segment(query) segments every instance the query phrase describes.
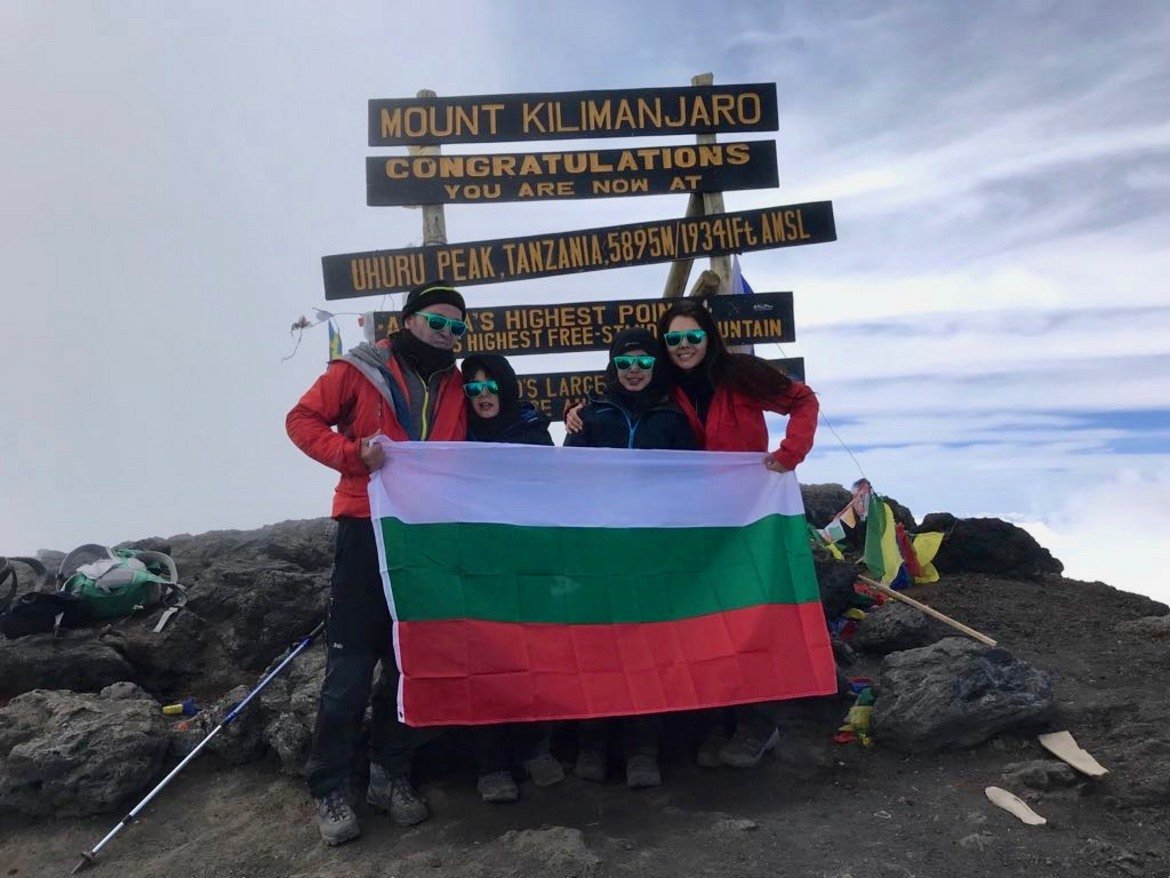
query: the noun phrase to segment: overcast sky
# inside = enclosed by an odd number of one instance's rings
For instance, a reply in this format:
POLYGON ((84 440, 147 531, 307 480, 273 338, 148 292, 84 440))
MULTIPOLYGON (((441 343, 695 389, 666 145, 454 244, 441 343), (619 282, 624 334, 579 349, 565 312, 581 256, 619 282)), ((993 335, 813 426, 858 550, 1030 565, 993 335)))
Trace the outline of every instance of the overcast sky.
MULTIPOLYGON (((742 271, 756 290, 794 290, 797 338, 783 353, 802 357, 829 421, 799 474, 804 482, 852 482, 860 472, 917 514, 998 515, 1026 524, 1078 576, 1170 598, 1161 567, 1170 546, 1170 256, 1170 5, 1161 2, 645 3, 447 2, 426 11, 402 3, 6 3, 0 6, 0 287, 5 318, 0 357, 0 552, 14 553, 326 515, 335 475, 306 458, 285 438, 283 416, 325 365, 324 326, 307 332, 294 358, 290 323, 317 307, 359 312, 397 303, 379 298, 324 303, 320 256, 422 243, 418 212, 365 205, 364 156, 404 151, 366 147, 366 101, 431 90, 448 95, 688 85, 692 74, 712 70, 717 81, 778 83, 780 189, 726 194, 727 209, 831 199, 839 236, 837 243, 744 254, 742 271)), ((680 216, 685 195, 446 208, 453 243, 680 216)), ((468 288, 472 305, 657 296, 667 271, 663 265, 468 288)), ((521 373, 600 366, 602 354, 514 360, 521 373)), ((360 340, 353 318, 341 318, 346 344, 360 340)), ((514 152, 516 143, 477 149, 514 152)))

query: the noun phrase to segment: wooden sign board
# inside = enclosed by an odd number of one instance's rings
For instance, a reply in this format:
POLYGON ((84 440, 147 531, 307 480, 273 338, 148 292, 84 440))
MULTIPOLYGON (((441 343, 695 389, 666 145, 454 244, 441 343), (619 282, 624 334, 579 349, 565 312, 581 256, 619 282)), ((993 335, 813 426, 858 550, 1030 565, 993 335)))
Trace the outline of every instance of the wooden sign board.
POLYGON ((322 262, 326 300, 332 300, 405 291, 424 282, 439 281, 462 286, 541 277, 824 242, 837 240, 832 205, 826 201, 747 210, 738 212, 516 238, 325 256, 322 262))
POLYGON ((702 134, 774 131, 779 127, 775 83, 641 89, 370 100, 368 106, 369 146, 415 145, 597 138, 665 134, 702 134))
MULTIPOLYGON (((584 400, 588 395, 603 393, 605 385, 605 371, 590 371, 518 375, 522 396, 533 402, 543 414, 553 420, 562 420, 566 406, 584 400)), ((794 379, 804 381, 804 361, 802 357, 782 359, 767 361, 794 379)))
MULTIPOLYGON (((674 301, 660 298, 549 305, 501 306, 468 309, 465 318, 469 328, 454 349, 458 357, 480 352, 504 355, 549 354, 607 350, 618 332, 630 326, 644 326, 653 330, 658 319, 674 301)), ((728 344, 743 345, 795 341, 792 292, 772 292, 749 295, 719 295, 706 299, 722 335, 728 344)), ((370 335, 374 339, 384 338, 401 328, 399 312, 376 311, 365 318, 372 321, 370 335)))
POLYGON ((366 161, 367 204, 371 206, 424 205, 454 203, 487 203, 662 194, 677 192, 714 192, 778 186, 775 141, 744 142, 568 152, 460 155, 368 157, 366 161))

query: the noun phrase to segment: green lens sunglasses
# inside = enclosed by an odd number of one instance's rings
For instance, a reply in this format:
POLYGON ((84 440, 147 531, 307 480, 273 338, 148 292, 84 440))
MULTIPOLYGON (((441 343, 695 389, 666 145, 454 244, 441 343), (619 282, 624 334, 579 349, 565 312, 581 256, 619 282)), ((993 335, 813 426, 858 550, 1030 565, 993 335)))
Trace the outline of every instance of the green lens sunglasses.
POLYGON ((664 337, 666 344, 670 347, 674 347, 679 345, 684 339, 692 345, 697 345, 703 341, 707 335, 707 331, 700 329, 691 329, 693 330, 665 332, 664 337))
POLYGON ((479 396, 485 391, 498 395, 499 391, 499 384, 494 380, 489 380, 485 381, 477 381, 467 382, 462 385, 465 393, 468 398, 475 398, 479 396))
POLYGON ((643 356, 628 356, 620 355, 612 357, 612 361, 618 371, 625 371, 636 365, 640 369, 644 371, 649 371, 653 369, 656 357, 647 355, 643 356))
POLYGON ((452 335, 458 337, 464 335, 467 330, 467 324, 463 321, 424 311, 418 311, 414 314, 426 318, 429 328, 437 332, 442 331, 445 327, 449 327, 452 335))

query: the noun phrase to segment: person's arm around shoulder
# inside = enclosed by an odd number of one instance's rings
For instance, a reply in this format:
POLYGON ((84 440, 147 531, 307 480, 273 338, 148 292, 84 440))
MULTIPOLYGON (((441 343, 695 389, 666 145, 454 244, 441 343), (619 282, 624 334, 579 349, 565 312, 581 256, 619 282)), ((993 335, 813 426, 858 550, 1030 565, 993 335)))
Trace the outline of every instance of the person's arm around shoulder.
POLYGON ((564 447, 590 447, 590 427, 595 414, 594 408, 588 404, 575 406, 566 416, 566 423, 567 429, 564 442, 564 447), (575 418, 576 430, 569 428, 568 420, 571 415, 575 418))
POLYGON ((792 470, 805 459, 813 446, 819 413, 819 402, 815 393, 809 386, 800 381, 792 380, 786 394, 768 402, 767 410, 787 415, 789 419, 785 436, 779 447, 764 462, 772 471, 783 472, 792 470))
POLYGON ((307 455, 320 463, 348 475, 362 475, 372 470, 365 461, 382 455, 382 449, 375 445, 371 451, 368 440, 348 439, 331 428, 338 423, 347 404, 353 405, 356 391, 354 383, 356 372, 350 366, 334 361, 306 392, 286 417, 286 430, 292 442, 307 455))

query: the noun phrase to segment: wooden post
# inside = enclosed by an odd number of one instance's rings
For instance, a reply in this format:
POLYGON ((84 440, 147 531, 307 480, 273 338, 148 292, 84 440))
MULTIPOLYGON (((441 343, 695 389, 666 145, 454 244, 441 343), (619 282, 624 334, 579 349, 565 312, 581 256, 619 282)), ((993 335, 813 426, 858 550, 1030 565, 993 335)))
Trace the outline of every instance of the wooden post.
MULTIPOLYGON (((422 205, 423 239, 423 246, 445 244, 447 240, 445 221, 444 208, 441 203, 431 205, 422 205)), ((437 145, 413 146, 408 147, 410 156, 436 156, 440 154, 441 147, 437 145)), ((416 97, 420 99, 432 99, 437 96, 435 91, 427 89, 418 90, 416 97)))
MULTIPOLYGON (((728 255, 710 257, 710 269, 718 274, 721 281, 718 293, 728 293, 730 289, 731 263, 728 255)), ((703 208, 703 214, 709 216, 725 213, 723 192, 706 192, 702 194, 703 208)), ((692 86, 708 86, 713 85, 713 73, 708 72, 692 77, 692 86)), ((713 133, 696 135, 696 141, 698 145, 709 145, 717 143, 717 136, 713 133)))
MULTIPOLYGON (((691 271, 694 260, 693 258, 686 258, 672 262, 669 270, 668 277, 663 294, 663 298, 674 298, 682 296, 691 271)), ((702 214, 703 204, 700 193, 690 193, 688 207, 685 216, 689 218, 702 214)))
POLYGON ((946 624, 988 646, 995 647, 997 644, 995 640, 945 615, 938 611, 876 581, 864 576, 857 576, 858 580, 870 588, 880 593, 910 606, 946 624))

